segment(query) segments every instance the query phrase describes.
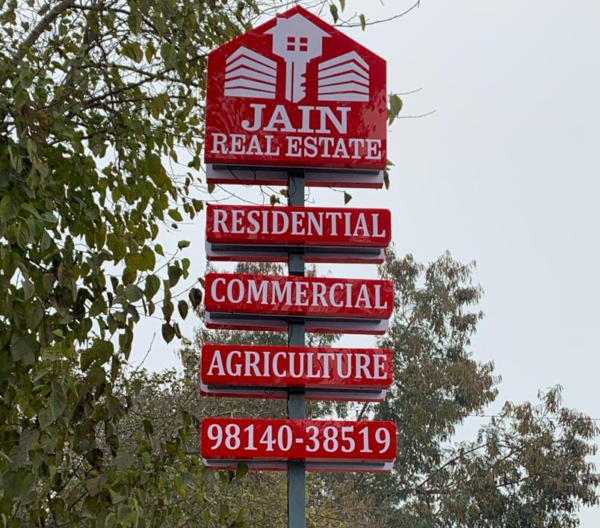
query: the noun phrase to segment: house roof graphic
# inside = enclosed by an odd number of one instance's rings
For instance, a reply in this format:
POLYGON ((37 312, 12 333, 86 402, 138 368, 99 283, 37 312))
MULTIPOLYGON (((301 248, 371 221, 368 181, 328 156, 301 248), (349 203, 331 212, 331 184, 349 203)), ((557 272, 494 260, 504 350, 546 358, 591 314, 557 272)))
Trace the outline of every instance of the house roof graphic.
POLYGON ((277 18, 277 22, 275 26, 264 33, 271 34, 275 37, 278 38, 282 36, 304 36, 316 38, 322 38, 331 36, 327 32, 323 30, 299 13, 298 13, 288 18, 277 18))
POLYGON ((311 13, 297 6, 289 17, 281 16, 277 17, 268 29, 263 30, 262 34, 273 36, 269 50, 262 48, 262 54, 242 45, 227 57, 224 90, 226 96, 266 99, 277 99, 278 62, 264 55, 269 52, 285 61, 284 98, 293 103, 298 103, 307 96, 307 65, 325 55, 331 57, 317 64, 316 77, 309 80, 316 85, 318 101, 327 102, 369 102, 371 94, 370 70, 369 64, 362 54, 362 47, 357 45, 352 49, 331 58, 332 49, 328 48, 324 54, 324 40, 336 36, 336 30, 327 31, 311 13))

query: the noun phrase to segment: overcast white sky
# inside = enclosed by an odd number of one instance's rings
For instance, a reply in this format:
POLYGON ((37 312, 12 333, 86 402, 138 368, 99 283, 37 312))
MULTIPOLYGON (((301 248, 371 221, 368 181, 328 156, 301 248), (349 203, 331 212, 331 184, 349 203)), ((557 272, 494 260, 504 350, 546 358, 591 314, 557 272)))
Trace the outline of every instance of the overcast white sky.
MULTIPOLYGON (((422 88, 419 93, 405 97, 404 116, 436 111, 430 118, 398 120, 390 131, 389 156, 395 164, 390 191, 355 191, 352 205, 392 208, 397 251, 414 254, 418 261, 432 261, 448 249, 460 261, 477 261, 476 278, 486 291, 482 305, 486 317, 472 346, 475 359, 494 362, 503 379, 499 401, 535 400, 537 391, 561 383, 565 404, 600 419, 599 377, 600 261, 600 101, 600 2, 596 0, 561 1, 555 0, 422 0, 420 8, 390 23, 348 33, 388 60, 388 84, 391 91, 404 92, 422 88)), ((161 344, 159 322, 149 321, 139 330, 132 359, 134 364, 145 355, 153 332, 158 335, 144 366, 155 370, 178 365, 175 347, 161 344)), ((347 0, 347 11, 364 12, 369 19, 385 18, 406 10, 412 1, 388 0, 385 6, 374 0, 347 0)), ((202 275, 204 267, 204 224, 186 228, 193 245, 187 251, 194 278, 202 275)), ((374 276, 375 271, 365 266, 326 266, 320 270, 350 277, 374 276)), ((600 509, 581 511, 582 528, 597 528, 600 524, 600 509)), ((323 190, 315 195, 320 205, 342 205, 342 195, 323 190)), ((191 338, 194 320, 181 327, 191 338)), ((365 347, 374 341, 364 337, 365 347)), ((481 420, 467 426, 477 428, 481 420)))

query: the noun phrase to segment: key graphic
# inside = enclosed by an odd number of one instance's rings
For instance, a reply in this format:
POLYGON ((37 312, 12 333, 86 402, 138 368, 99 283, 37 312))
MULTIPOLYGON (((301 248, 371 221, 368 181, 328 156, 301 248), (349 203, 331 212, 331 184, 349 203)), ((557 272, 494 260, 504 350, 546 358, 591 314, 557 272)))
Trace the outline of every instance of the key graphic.
POLYGON ((276 26, 265 33, 273 34, 273 53, 283 58, 286 63, 286 75, 285 98, 295 103, 300 101, 306 96, 305 77, 307 65, 309 61, 322 55, 323 45, 323 38, 330 36, 328 34, 299 14, 286 19, 278 19, 276 26))
POLYGON ((286 99, 296 103, 301 100, 306 96, 305 85, 304 86, 305 80, 306 66, 308 61, 303 57, 292 60, 288 60, 286 64, 286 99))

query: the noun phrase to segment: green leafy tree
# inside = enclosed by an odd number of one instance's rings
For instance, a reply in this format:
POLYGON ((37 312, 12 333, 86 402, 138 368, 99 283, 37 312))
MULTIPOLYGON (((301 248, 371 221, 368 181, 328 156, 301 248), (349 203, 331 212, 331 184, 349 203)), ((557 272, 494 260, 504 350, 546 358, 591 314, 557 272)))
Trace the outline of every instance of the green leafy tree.
POLYGON ((56 0, 0 1, 0 526, 181 526, 186 514, 179 509, 180 489, 174 469, 184 457, 193 424, 183 414, 157 438, 153 422, 136 420, 130 415, 141 392, 124 371, 132 349, 136 325, 142 316, 162 319, 162 337, 168 342, 181 335, 177 321, 201 303, 201 285, 186 293, 175 289, 189 273, 190 261, 183 253, 189 242, 177 239, 178 224, 194 219, 203 211, 205 194, 199 174, 203 134, 207 52, 250 28, 262 14, 271 14, 283 4, 269 0, 56 0), (174 233, 176 253, 169 253, 157 241, 159 233, 174 233), (137 430, 134 440, 122 437, 123 423, 137 430))
MULTIPOLYGON (((174 474, 192 425, 182 416, 177 430, 157 439, 149 421, 132 443, 122 444, 119 431, 140 392, 125 379, 123 368, 131 353, 135 326, 141 317, 152 316, 163 319, 162 335, 167 342, 181 334, 176 321, 201 301, 200 288, 181 298, 175 290, 181 278, 188 276, 190 261, 180 253, 169 256, 156 240, 160 231, 175 231, 184 218, 193 220, 204 207, 196 191, 203 134, 206 58, 208 51, 248 29, 260 10, 254 2, 142 0, 0 1, 0 399, 0 526, 95 526, 180 526, 183 514, 178 508, 179 489, 174 474)), ((189 242, 179 240, 178 247, 182 252, 189 242)))

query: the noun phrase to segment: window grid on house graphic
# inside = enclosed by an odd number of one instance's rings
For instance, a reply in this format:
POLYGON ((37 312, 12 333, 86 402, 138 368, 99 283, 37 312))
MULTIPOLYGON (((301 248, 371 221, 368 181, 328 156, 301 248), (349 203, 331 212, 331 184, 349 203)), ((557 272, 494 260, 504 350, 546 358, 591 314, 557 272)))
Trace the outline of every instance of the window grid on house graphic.
POLYGON ((308 52, 308 37, 301 37, 287 36, 287 50, 289 51, 308 52))

